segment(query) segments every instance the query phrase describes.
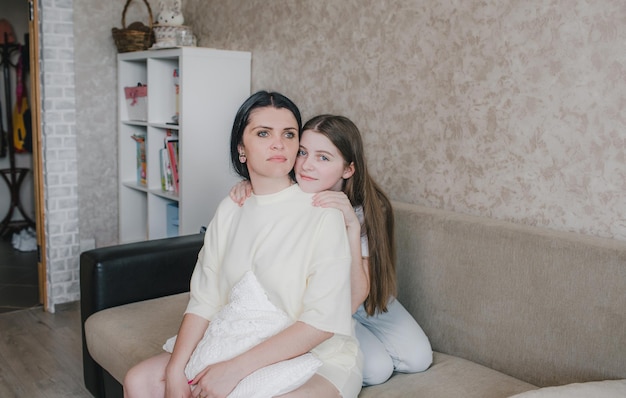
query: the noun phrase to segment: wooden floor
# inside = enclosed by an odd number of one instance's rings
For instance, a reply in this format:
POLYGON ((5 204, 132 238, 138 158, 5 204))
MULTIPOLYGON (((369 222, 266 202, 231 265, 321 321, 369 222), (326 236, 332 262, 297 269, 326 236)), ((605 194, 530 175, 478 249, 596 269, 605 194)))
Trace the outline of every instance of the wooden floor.
POLYGON ((82 355, 79 302, 56 305, 54 314, 47 313, 40 308, 21 310, 0 314, 0 397, 5 398, 36 398, 40 397, 45 398, 92 398, 91 394, 84 388, 82 370, 82 355))

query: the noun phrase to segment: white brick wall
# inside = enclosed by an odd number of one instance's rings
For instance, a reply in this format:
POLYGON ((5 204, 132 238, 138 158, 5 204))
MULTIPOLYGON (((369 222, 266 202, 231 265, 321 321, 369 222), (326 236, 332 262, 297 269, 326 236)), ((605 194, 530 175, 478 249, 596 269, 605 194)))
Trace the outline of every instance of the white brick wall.
POLYGON ((79 280, 79 240, 78 217, 77 168, 75 115, 73 9, 73 0, 40 0, 41 39, 42 124, 44 183, 45 235, 47 251, 47 274, 48 290, 47 305, 50 311, 54 312, 55 305, 80 299, 79 280))

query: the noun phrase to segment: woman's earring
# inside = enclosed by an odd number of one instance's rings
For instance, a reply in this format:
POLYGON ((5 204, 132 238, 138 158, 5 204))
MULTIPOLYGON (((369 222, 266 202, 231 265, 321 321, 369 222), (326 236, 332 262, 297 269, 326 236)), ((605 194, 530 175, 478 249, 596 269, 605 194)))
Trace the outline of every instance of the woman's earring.
POLYGON ((240 163, 245 163, 246 161, 246 156, 243 152, 239 154, 239 159, 240 163))

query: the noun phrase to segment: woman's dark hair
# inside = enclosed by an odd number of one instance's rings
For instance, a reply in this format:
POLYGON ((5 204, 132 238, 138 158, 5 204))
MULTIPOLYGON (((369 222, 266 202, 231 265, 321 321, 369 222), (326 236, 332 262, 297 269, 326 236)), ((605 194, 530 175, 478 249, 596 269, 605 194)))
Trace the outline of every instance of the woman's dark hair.
MULTIPOLYGON (((279 109, 283 108, 289 110, 294 116, 298 125, 298 135, 300 134, 302 126, 301 114, 298 108, 290 99, 283 95, 276 92, 258 91, 250 96, 240 107, 235 117, 231 134, 230 148, 231 156, 231 162, 236 172, 243 178, 249 180, 250 176, 246 163, 240 163, 239 158, 238 146, 242 143, 244 131, 249 122, 251 113, 256 109, 266 107, 273 107, 279 109)), ((294 180, 293 170, 289 173, 294 180)))
POLYGON ((369 315, 373 315, 377 312, 386 312, 389 298, 396 294, 397 283, 395 266, 396 262, 393 209, 389 200, 384 192, 369 174, 360 132, 355 124, 345 116, 329 115, 318 115, 306 122, 303 128, 303 133, 309 130, 325 135, 340 152, 347 165, 353 164, 355 170, 353 175, 344 181, 342 189, 353 206, 362 206, 364 215, 364 223, 362 227, 368 238, 370 289, 369 294, 364 303, 365 309, 369 315))

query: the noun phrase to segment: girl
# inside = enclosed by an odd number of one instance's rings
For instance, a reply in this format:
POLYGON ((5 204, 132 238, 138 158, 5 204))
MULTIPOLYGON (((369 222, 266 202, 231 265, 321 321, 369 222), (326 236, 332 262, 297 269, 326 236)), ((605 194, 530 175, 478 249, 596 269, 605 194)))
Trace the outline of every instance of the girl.
MULTIPOLYGON (((364 355, 363 385, 373 385, 385 382, 395 372, 412 373, 426 370, 432 362, 432 351, 428 338, 418 324, 394 296, 396 287, 393 215, 390 201, 368 173, 360 132, 350 120, 342 116, 320 115, 309 120, 303 128, 299 151, 295 166, 295 178, 304 192, 318 193, 313 197, 314 206, 335 207, 343 212, 352 252, 351 280, 353 317, 357 320, 356 335, 364 355)), ((231 192, 231 198, 242 204, 249 193, 249 183, 241 182, 231 192)))
POLYGON ((200 252, 190 285, 190 299, 172 353, 162 353, 135 366, 126 375, 124 386, 126 397, 226 397, 242 379, 259 369, 312 351, 323 364, 306 383, 288 393, 283 397, 357 397, 362 383, 358 345, 350 321, 350 249, 341 214, 335 209, 316 208, 311 206, 312 195, 303 192, 290 176, 298 150, 298 140, 301 123, 298 109, 289 99, 277 93, 260 92, 251 96, 238 111, 231 136, 231 160, 237 172, 250 181, 252 193, 244 206, 237 206, 227 197, 220 205, 206 232, 204 247, 200 252), (207 367, 191 380, 186 380, 184 368, 213 317, 227 302, 232 288, 249 270, 253 272, 272 303, 287 313, 294 321, 291 326, 239 355, 207 367))

